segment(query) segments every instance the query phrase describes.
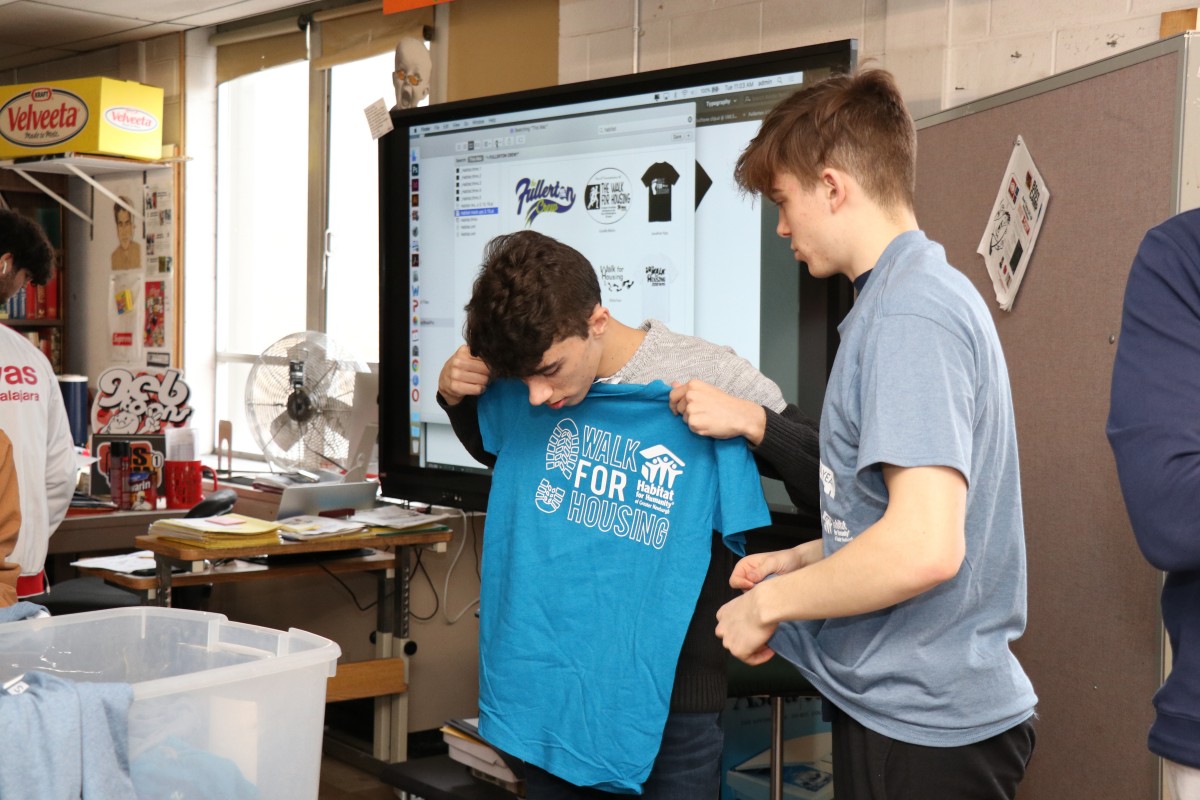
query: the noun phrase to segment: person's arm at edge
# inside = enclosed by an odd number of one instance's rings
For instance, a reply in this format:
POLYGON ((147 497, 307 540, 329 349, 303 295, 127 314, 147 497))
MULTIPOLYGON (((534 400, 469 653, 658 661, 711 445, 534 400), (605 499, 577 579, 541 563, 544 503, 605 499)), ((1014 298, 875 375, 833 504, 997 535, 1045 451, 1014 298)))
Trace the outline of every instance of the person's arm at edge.
POLYGON ((753 401, 732 394, 726 389, 698 380, 673 383, 670 399, 672 411, 681 416, 695 434, 721 439, 742 437, 750 446, 761 474, 782 480, 792 501, 802 509, 813 511, 819 507, 819 445, 817 424, 792 403, 778 413, 753 401))
POLYGON ((1196 520, 1200 515, 1200 420, 1196 406, 1200 391, 1200 318, 1193 309, 1200 300, 1194 288, 1200 268, 1175 240, 1186 240, 1187 232, 1181 220, 1162 231, 1151 231, 1142 243, 1129 274, 1124 303, 1121 332, 1113 370, 1107 430, 1128 515, 1141 552, 1152 566, 1168 572, 1200 570, 1200 538, 1195 535, 1196 520))
POLYGON ((0 606, 11 606, 17 602, 17 583, 22 567, 16 562, 8 561, 17 544, 21 523, 21 519, 17 472, 13 459, 11 440, 0 431, 0 606))
POLYGON ((795 404, 790 404, 781 412, 777 413, 764 407, 765 426, 761 441, 751 446, 761 474, 781 480, 792 502, 803 510, 814 511, 819 509, 819 432, 817 422, 805 414, 795 404))
POLYGON ((439 373, 436 400, 449 417, 453 431, 470 455, 488 468, 495 466, 496 458, 484 448, 478 413, 478 397, 485 391, 490 381, 490 371, 484 362, 472 354, 466 345, 460 345, 447 360, 439 373))
POLYGON ((490 468, 495 466, 496 457, 484 449, 481 431, 478 418, 478 396, 463 397, 456 405, 450 405, 439 391, 436 398, 439 405, 448 415, 453 431, 470 455, 482 464, 490 468))
POLYGON ((901 468, 887 465, 882 469, 889 496, 888 506, 882 518, 839 550, 804 567, 762 581, 721 608, 717 633, 734 656, 757 664, 771 656, 765 644, 780 622, 844 617, 874 612, 917 596, 956 576, 965 556, 965 518, 967 483, 959 471, 946 467, 901 468))
POLYGON ((48 415, 46 474, 45 482, 48 530, 52 535, 67 514, 77 481, 78 460, 61 392, 56 391, 51 393, 50 409, 48 415))

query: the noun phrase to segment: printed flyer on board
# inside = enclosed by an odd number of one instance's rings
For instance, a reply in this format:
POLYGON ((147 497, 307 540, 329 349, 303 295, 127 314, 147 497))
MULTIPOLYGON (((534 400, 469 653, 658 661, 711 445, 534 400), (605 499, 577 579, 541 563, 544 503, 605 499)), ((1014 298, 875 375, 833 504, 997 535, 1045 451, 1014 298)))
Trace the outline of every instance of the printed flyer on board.
POLYGON ((1002 310, 1010 310, 1025 273, 1044 219, 1050 193, 1022 137, 1018 136, 1011 155, 987 225, 976 251, 983 257, 995 291, 997 302, 1002 310))

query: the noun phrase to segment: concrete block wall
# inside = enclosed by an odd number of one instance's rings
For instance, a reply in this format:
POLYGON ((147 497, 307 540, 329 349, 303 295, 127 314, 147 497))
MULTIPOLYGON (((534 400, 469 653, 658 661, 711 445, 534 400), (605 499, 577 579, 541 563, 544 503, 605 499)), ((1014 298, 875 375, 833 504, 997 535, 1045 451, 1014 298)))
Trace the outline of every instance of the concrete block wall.
POLYGON ((848 38, 858 39, 860 60, 870 59, 894 73, 916 118, 1102 59, 1158 39, 1161 13, 1188 7, 1176 0, 837 0, 560 0, 559 83, 574 82, 848 38))

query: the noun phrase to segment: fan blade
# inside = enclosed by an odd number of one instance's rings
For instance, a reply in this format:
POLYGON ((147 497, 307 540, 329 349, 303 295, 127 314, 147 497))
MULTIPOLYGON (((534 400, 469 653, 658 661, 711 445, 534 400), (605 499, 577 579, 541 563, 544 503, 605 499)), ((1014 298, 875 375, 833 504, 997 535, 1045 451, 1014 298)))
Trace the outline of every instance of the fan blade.
POLYGON ((336 397, 327 397, 322 404, 320 414, 334 424, 340 424, 349 419, 352 409, 352 405, 336 397))
POLYGON ((268 442, 273 443, 284 452, 289 451, 299 440, 302 433, 301 426, 294 422, 285 410, 273 419, 270 425, 271 436, 268 442))
POLYGON ((345 470, 347 466, 343 463, 346 459, 341 453, 328 454, 322 447, 315 443, 307 445, 309 452, 318 456, 339 469, 345 470))

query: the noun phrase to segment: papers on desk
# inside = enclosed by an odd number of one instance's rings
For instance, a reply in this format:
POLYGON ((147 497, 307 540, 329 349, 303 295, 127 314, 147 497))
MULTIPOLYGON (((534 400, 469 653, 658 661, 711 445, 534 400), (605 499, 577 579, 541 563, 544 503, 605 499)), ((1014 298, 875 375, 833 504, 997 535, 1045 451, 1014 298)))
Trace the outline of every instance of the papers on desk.
POLYGON ((153 553, 149 549, 126 554, 110 556, 84 558, 71 562, 71 566, 110 570, 115 572, 132 573, 142 570, 154 570, 156 565, 153 553))
POLYGON ((373 526, 401 530, 412 528, 429 526, 451 516, 446 513, 429 514, 395 505, 388 505, 369 509, 356 511, 350 516, 351 521, 373 526))
POLYGON ((280 535, 285 539, 296 541, 301 541, 326 538, 361 532, 367 527, 362 522, 312 515, 299 515, 280 520, 280 535))
POLYGON ((304 473, 300 472, 284 473, 266 473, 255 476, 251 484, 252 488, 267 492, 282 493, 287 487, 310 485, 321 483, 334 483, 342 481, 342 475, 322 470, 317 473, 304 473))
POLYGON ((268 521, 233 513, 204 518, 175 518, 159 520, 151 524, 149 532, 162 538, 210 547, 242 546, 278 543, 280 522, 268 521))
POLYGON ((436 523, 447 515, 432 515, 401 509, 382 508, 359 512, 347 519, 310 515, 298 515, 279 520, 281 538, 292 541, 324 540, 341 537, 361 537, 365 535, 386 536, 414 532, 450 530, 446 526, 436 523))

